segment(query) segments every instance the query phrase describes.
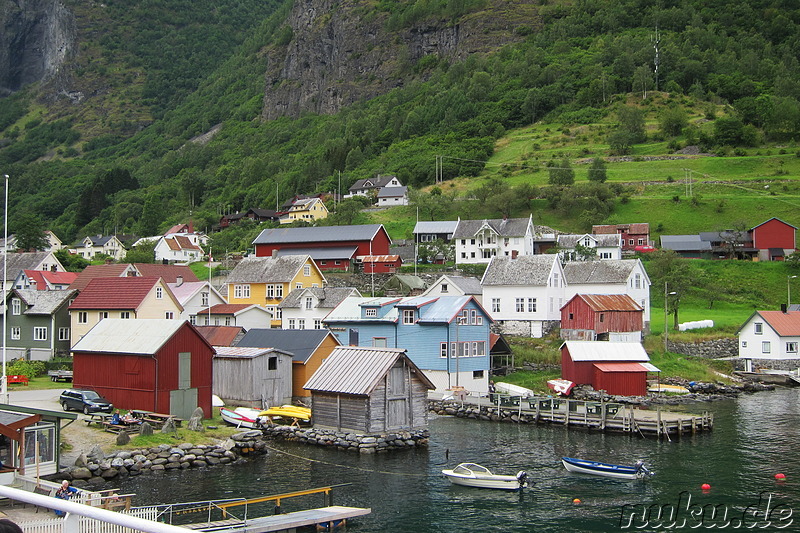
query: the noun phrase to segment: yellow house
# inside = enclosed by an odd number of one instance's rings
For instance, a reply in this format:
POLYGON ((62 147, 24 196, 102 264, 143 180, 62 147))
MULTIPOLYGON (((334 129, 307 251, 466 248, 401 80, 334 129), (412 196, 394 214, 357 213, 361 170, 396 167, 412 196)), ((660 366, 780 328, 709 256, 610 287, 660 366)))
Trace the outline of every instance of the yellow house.
POLYGON ((292 290, 313 287, 325 287, 326 279, 309 255, 286 255, 278 257, 248 257, 239 262, 229 275, 227 283, 229 304, 254 304, 264 307, 272 313, 271 327, 281 327, 281 311, 277 306, 292 290))
POLYGON ((71 326, 71 346, 73 346, 91 329, 101 320, 107 318, 132 319, 180 319, 183 308, 161 277, 114 277, 92 279, 69 306, 71 326))
POLYGON ((288 224, 300 220, 311 222, 315 220, 327 218, 328 211, 324 203, 318 198, 309 198, 296 201, 285 215, 280 218, 280 224, 288 224))

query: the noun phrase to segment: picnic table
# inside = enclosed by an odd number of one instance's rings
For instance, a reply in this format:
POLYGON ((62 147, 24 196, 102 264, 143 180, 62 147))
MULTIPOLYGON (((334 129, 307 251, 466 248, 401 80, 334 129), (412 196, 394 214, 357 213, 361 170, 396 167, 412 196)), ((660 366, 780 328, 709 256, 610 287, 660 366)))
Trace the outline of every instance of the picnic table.
POLYGON ((174 420, 176 427, 181 427, 182 419, 170 414, 157 413, 143 410, 131 410, 130 413, 137 418, 145 422, 155 425, 163 425, 170 418, 174 420))
POLYGON ((87 426, 91 426, 93 423, 98 425, 102 425, 102 424, 110 419, 112 415, 109 413, 96 412, 85 415, 88 417, 83 420, 87 423, 87 426))

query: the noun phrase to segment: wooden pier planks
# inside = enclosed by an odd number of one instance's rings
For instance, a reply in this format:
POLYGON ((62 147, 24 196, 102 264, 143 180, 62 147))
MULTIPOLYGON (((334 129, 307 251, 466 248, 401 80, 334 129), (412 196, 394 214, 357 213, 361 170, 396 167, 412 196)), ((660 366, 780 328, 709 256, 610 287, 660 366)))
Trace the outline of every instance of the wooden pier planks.
POLYGON ((248 533, 263 533, 288 530, 301 527, 341 521, 350 518, 371 514, 371 509, 341 506, 330 506, 321 508, 305 510, 248 520, 246 525, 237 527, 236 530, 248 533))

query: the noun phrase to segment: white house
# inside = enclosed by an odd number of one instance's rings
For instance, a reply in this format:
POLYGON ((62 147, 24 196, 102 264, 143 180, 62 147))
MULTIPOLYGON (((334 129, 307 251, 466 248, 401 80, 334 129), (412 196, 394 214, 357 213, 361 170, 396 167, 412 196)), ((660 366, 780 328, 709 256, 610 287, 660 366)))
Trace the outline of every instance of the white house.
POLYGON ((197 316, 201 310, 207 310, 210 306, 214 306, 227 303, 223 296, 207 281, 185 282, 180 278, 176 283, 167 283, 167 285, 184 309, 180 315, 180 319, 189 320, 192 325, 199 325, 202 323, 197 321, 197 316))
POLYGON ((361 297, 360 291, 351 287, 330 287, 318 288, 312 287, 292 291, 277 307, 281 311, 281 329, 323 329, 322 321, 333 309, 350 296, 361 297))
POLYGON ((408 205, 408 201, 407 187, 403 186, 399 187, 387 187, 389 186, 381 188, 378 192, 377 199, 378 206, 385 207, 400 205, 408 205))
POLYGON ((560 309, 564 303, 566 287, 564 271, 557 255, 553 254, 510 257, 494 257, 490 262, 480 283, 483 288, 483 305, 503 333, 536 337, 541 337, 560 322, 560 309))
POLYGON ((745 368, 748 372, 753 370, 753 360, 768 360, 764 366, 775 367, 781 367, 786 370, 800 367, 800 356, 798 356, 798 347, 800 343, 800 312, 794 311, 755 311, 738 331, 739 343, 739 358, 745 360, 745 368))
POLYGON ((603 234, 599 235, 585 234, 581 235, 569 234, 563 234, 557 236, 557 244, 563 261, 581 260, 581 258, 576 256, 576 246, 580 245, 588 249, 594 250, 596 254, 596 258, 602 260, 616 259, 617 260, 622 259, 622 239, 620 234, 603 234))
POLYGON ((187 263, 194 262, 202 259, 204 252, 198 243, 193 241, 188 235, 173 234, 160 237, 154 248, 155 260, 159 262, 165 261, 187 263))
POLYGON ((478 278, 462 276, 448 275, 443 275, 428 287, 422 294, 424 296, 473 296, 482 305, 482 295, 483 289, 478 278))
POLYGON ((100 254, 104 254, 116 260, 121 260, 124 256, 126 251, 122 242, 114 235, 102 236, 104 235, 97 235, 95 236, 86 236, 80 243, 75 246, 75 253, 86 259, 91 259, 100 254))
POLYGON ((493 257, 513 257, 533 255, 534 251, 534 230, 532 216, 528 218, 481 220, 460 220, 453 235, 453 241, 455 245, 455 263, 460 264, 485 264, 490 262, 493 257))
POLYGON ((650 321, 650 287, 651 283, 643 265, 639 259, 627 260, 602 260, 569 262, 564 265, 563 270, 567 282, 565 296, 567 301, 577 294, 626 294, 644 309, 644 323, 646 331, 650 321))
POLYGON ((46 251, 42 252, 27 252, 0 254, 0 269, 5 268, 7 276, 5 286, 6 291, 10 290, 14 285, 15 281, 23 270, 59 272, 66 272, 66 270, 52 252, 46 251), (3 261, 7 259, 8 262, 4 268, 3 261))
POLYGON ((387 187, 394 188, 403 186, 397 177, 392 175, 378 175, 374 178, 369 178, 357 180, 349 189, 349 193, 344 196, 346 199, 357 195, 366 196, 374 191, 379 192, 382 188, 387 187))

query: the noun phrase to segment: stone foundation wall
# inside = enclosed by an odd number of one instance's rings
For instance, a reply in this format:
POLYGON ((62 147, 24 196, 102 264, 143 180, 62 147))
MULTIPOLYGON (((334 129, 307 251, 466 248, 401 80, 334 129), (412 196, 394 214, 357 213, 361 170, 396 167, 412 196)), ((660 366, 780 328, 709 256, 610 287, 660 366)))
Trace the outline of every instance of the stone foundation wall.
POLYGON ((734 357, 738 356, 738 338, 721 338, 707 341, 694 343, 684 342, 668 342, 669 351, 685 355, 707 358, 711 358, 734 357))
POLYGON ((323 429, 292 427, 294 426, 273 426, 263 430, 265 435, 285 440, 300 442, 306 444, 324 446, 364 454, 383 453, 393 450, 427 446, 429 441, 429 431, 425 429, 395 432, 383 434, 367 435, 323 429))
MULTIPOLYGON (((770 359, 752 359, 753 369, 762 368, 787 371, 794 371, 800 368, 800 359, 788 359, 784 360, 770 359)), ((738 359, 733 361, 734 369, 740 371, 745 371, 745 359, 738 359)))

